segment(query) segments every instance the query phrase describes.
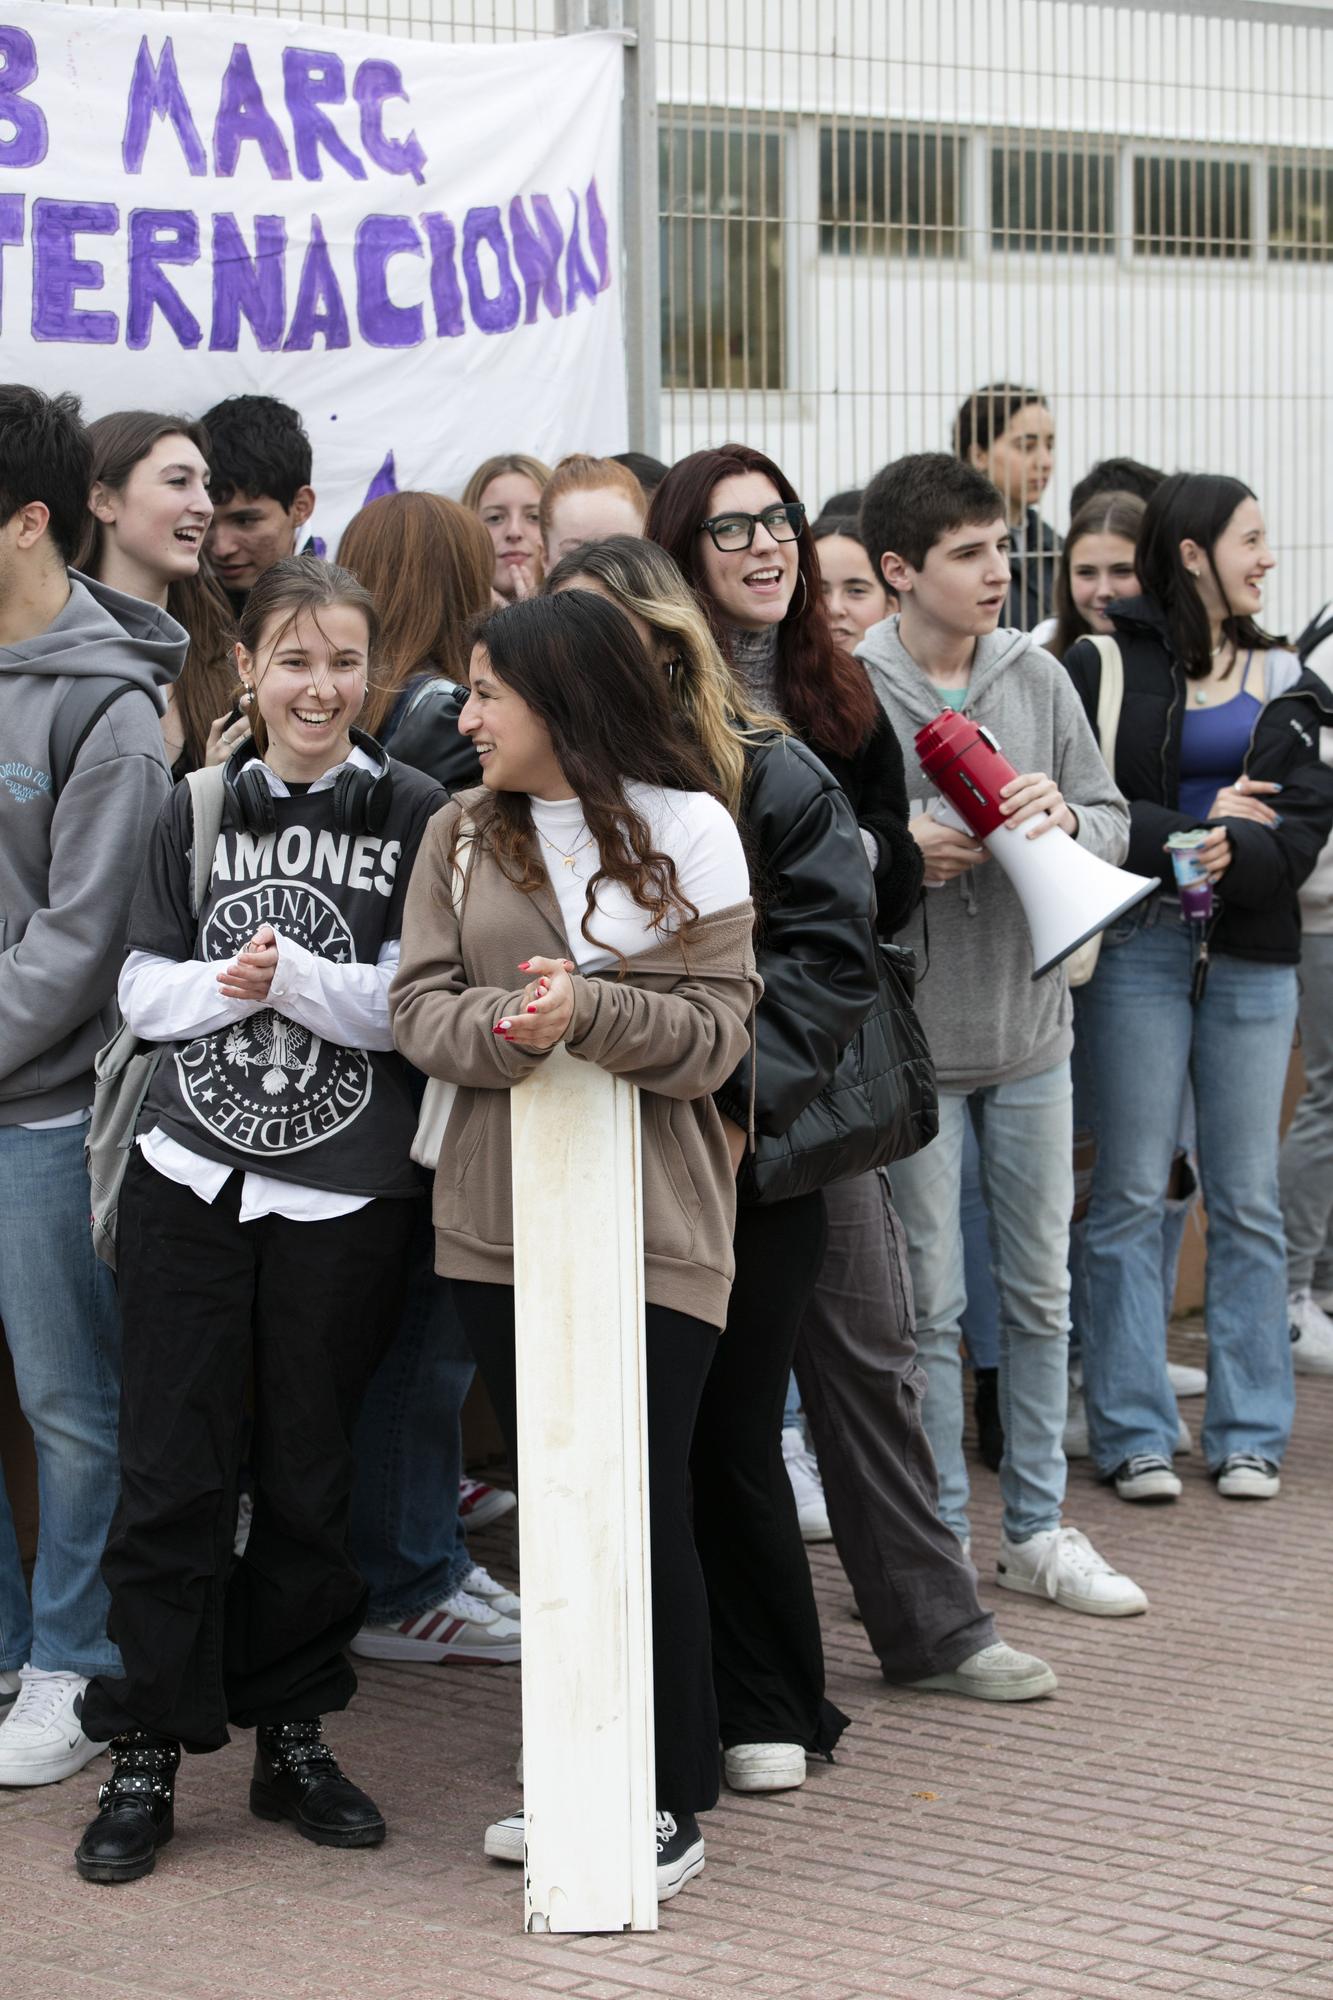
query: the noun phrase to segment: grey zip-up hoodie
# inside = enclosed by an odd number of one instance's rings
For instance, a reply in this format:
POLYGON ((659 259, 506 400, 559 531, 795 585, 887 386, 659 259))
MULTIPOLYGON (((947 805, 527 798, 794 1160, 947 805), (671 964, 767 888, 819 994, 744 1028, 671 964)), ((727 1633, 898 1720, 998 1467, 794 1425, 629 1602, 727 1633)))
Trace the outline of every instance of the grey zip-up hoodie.
MULTIPOLYGON (((998 864, 987 860, 942 887, 927 888, 917 909, 895 941, 915 948, 920 969, 915 1001, 944 1090, 960 1093, 1040 1073, 1066 1058, 1072 1046, 1072 1006, 1062 966, 1034 982, 1030 935, 1020 901, 998 864)), ((1077 841, 1098 857, 1118 865, 1128 850, 1129 813, 1104 764, 1081 703, 1063 666, 1023 632, 1003 628, 978 640, 963 713, 989 730, 1019 773, 1043 772, 1054 779, 1078 820, 1077 841)), ((872 627, 857 650, 901 743, 911 815, 927 811, 938 792, 921 770, 914 739, 917 731, 942 711, 939 694, 903 646, 896 615, 872 627)))
POLYGON ((38 1122, 80 1109, 92 1103, 94 1057, 115 1026, 114 998, 131 899, 141 873, 151 829, 171 786, 160 734, 165 689, 182 671, 189 636, 173 618, 151 605, 71 572, 69 602, 47 629, 15 647, 0 648, 0 1126, 38 1122), (134 689, 114 702, 89 733, 57 797, 50 741, 63 701, 77 699, 77 682, 95 675, 124 680, 134 689))

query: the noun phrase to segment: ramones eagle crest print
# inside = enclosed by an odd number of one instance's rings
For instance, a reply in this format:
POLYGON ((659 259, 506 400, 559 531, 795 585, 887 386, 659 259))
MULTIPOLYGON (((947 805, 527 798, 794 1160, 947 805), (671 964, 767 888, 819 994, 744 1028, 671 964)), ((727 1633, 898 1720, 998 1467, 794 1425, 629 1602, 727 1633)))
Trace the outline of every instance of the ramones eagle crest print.
MULTIPOLYGON (((232 1147, 260 1157, 307 1148, 327 1140, 350 1124, 370 1101, 373 1074, 367 1052, 328 1040, 270 1007, 183 1046, 174 1056, 183 1097, 198 1122, 232 1147)), ((223 895, 213 908, 203 929, 203 956, 210 961, 232 959, 265 922, 317 955, 341 964, 356 960, 354 938, 345 918, 332 900, 310 884, 268 879, 223 895)))

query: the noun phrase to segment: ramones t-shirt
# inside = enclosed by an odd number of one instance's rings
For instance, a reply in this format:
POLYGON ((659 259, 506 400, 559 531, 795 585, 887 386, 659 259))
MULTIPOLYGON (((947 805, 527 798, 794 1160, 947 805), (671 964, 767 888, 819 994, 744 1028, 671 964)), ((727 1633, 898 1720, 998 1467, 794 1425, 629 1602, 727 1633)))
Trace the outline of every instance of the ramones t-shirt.
MULTIPOLYGON (((446 797, 439 785, 408 767, 392 762, 392 802, 381 833, 338 831, 331 788, 273 800, 276 828, 266 834, 245 829, 228 799, 197 934, 190 908, 191 803, 188 785, 179 784, 163 807, 130 918, 128 947, 174 960, 230 961, 264 923, 334 964, 375 963, 386 943, 400 936, 407 884, 426 823, 446 797)), ((159 1067, 139 1121, 140 1133, 159 1127, 190 1151, 234 1168, 333 1192, 370 1197, 416 1195, 421 1183, 408 1155, 417 1123, 405 1065, 395 1051, 370 1051, 329 1039, 270 1007, 173 1048, 159 1067)))

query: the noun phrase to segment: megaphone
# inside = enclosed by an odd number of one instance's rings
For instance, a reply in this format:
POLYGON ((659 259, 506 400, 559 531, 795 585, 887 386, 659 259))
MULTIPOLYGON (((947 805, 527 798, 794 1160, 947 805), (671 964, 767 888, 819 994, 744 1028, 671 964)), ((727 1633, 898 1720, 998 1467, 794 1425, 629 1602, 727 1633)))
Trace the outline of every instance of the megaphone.
POLYGON ((1145 878, 1099 860, 1042 815, 1035 815, 1016 828, 1009 825, 1002 812, 1001 789, 1019 775, 988 730, 949 709, 917 732, 915 743, 922 767, 947 804, 938 816, 984 843, 1019 895, 1031 936, 1036 980, 1161 886, 1157 878, 1145 878), (1027 838, 1043 821, 1050 829, 1039 838, 1027 838))

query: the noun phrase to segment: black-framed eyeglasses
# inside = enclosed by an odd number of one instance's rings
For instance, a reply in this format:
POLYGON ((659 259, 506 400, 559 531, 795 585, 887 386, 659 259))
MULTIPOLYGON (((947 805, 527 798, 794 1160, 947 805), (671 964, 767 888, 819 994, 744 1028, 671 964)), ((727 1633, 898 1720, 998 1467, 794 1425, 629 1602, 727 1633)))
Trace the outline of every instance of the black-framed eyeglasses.
POLYGON ((700 523, 700 531, 708 533, 719 552, 735 552, 749 549, 752 545, 756 525, 762 524, 775 541, 784 542, 798 539, 807 518, 804 503, 797 502, 775 504, 758 514, 739 512, 728 513, 709 518, 700 523))

